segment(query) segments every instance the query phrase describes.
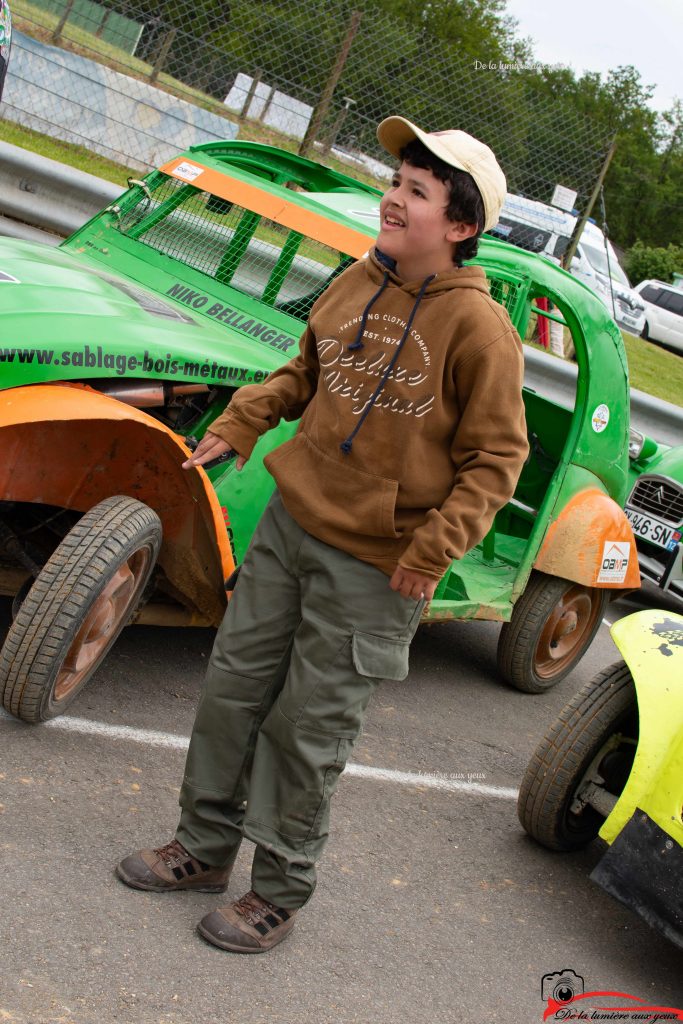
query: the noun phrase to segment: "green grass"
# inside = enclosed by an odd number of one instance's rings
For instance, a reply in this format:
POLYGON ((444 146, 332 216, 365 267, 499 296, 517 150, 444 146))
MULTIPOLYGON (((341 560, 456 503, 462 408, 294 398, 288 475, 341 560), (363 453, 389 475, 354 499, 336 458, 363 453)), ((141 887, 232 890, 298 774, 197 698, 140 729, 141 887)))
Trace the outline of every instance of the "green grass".
POLYGON ((683 355, 666 350, 656 344, 622 331, 628 361, 631 387, 683 408, 683 355))
POLYGON ((98 155, 84 147, 61 141, 4 120, 0 118, 0 140, 97 176, 126 188, 128 176, 139 177, 141 172, 132 170, 98 155))

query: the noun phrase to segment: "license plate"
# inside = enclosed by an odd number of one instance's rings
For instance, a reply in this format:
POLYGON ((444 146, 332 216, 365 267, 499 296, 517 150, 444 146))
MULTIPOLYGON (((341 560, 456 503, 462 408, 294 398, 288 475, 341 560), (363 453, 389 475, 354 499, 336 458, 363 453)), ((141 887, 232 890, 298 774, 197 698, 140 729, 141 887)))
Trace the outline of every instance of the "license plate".
POLYGON ((674 550, 681 539, 682 535, 681 531, 670 525, 663 522, 655 517, 644 514, 640 511, 627 506, 625 512, 631 524, 634 534, 658 546, 670 551, 674 550))

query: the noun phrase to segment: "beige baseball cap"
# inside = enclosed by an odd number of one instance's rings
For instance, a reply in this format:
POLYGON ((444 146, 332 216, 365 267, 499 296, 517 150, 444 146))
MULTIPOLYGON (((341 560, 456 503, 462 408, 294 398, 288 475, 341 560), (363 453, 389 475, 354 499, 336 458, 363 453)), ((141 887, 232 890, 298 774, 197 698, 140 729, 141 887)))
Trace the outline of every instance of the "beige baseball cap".
POLYGON ((404 146, 414 139, 419 139, 433 154, 452 167, 468 172, 474 180, 481 194, 485 212, 484 230, 488 230, 498 222, 500 211, 506 197, 506 180, 493 152, 489 147, 464 131, 450 130, 426 133, 408 120, 399 116, 391 116, 384 119, 377 128, 377 136, 382 146, 395 157, 400 158, 400 153, 404 146))

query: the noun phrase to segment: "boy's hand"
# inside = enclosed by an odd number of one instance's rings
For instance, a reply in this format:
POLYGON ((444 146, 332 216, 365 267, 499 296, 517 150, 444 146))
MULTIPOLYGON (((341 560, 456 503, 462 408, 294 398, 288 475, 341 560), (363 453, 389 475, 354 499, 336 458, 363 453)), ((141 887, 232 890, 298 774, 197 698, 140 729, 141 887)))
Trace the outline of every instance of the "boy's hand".
MULTIPOLYGON (((225 453, 233 450, 232 446, 217 435, 207 431, 195 450, 189 458, 182 464, 182 468, 187 470, 204 464, 213 460, 225 453)), ((245 457, 238 455, 236 462, 236 470, 241 470, 247 461, 245 457)))
POLYGON ((411 598, 418 600, 424 598, 427 602, 431 601, 439 582, 432 578, 410 570, 397 566, 389 582, 391 589, 398 592, 405 598, 411 598))

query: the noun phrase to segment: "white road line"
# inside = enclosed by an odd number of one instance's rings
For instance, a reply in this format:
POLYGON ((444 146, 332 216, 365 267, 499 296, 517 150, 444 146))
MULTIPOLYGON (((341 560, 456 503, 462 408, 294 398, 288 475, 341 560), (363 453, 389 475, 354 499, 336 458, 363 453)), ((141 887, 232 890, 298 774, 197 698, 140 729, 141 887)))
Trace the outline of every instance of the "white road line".
MULTIPOLYGON (((349 762, 343 774, 372 780, 389 782, 421 788, 463 793, 516 801, 518 793, 516 789, 471 781, 467 773, 452 774, 442 773, 414 773, 380 768, 349 762)), ((139 743, 149 746, 186 751, 189 744, 189 738, 175 734, 126 726, 118 726, 92 720, 74 717, 61 717, 44 723, 36 728, 59 730, 123 741, 139 743)), ((13 722, 19 726, 18 722, 6 713, 0 711, 0 722, 13 722)))
POLYGON ((349 762, 345 770, 345 774, 382 781, 395 782, 404 785, 467 793, 511 800, 516 800, 518 795, 518 789, 466 781, 458 776, 446 774, 411 773, 379 768, 349 762))

